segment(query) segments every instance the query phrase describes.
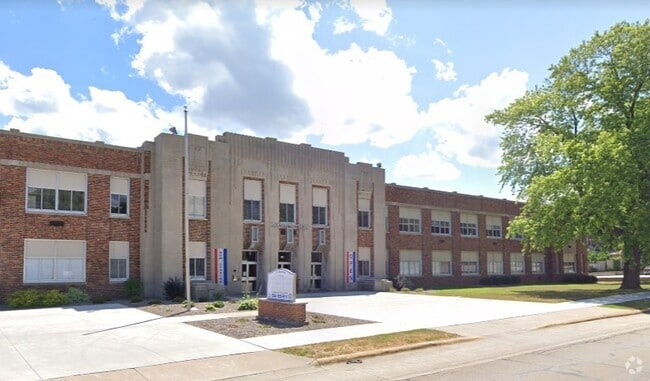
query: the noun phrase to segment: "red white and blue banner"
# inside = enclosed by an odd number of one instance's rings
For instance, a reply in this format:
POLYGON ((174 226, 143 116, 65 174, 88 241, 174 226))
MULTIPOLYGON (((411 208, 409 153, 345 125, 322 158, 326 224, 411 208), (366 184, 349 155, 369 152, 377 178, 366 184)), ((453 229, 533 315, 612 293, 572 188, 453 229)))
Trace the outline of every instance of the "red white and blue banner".
POLYGON ((221 285, 226 286, 228 282, 227 263, 227 248, 219 248, 215 249, 214 248, 215 278, 216 283, 221 285))
POLYGON ((357 279, 357 268, 356 270, 357 262, 357 255, 356 251, 346 251, 345 256, 345 263, 346 283, 355 283, 357 279))

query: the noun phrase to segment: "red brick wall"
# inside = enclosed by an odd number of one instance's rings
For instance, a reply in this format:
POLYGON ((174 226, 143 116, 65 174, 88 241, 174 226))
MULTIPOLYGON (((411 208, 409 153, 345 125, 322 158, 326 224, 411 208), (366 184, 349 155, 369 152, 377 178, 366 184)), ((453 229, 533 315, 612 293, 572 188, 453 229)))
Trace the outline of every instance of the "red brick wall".
MULTIPOLYGON (((123 288, 122 283, 109 283, 109 240, 129 241, 129 272, 132 277, 140 277, 140 215, 141 207, 140 196, 141 182, 139 178, 141 155, 138 150, 112 148, 108 146, 43 138, 11 132, 0 134, 0 158, 25 162, 18 165, 0 165, 0 217, 2 232, 0 239, 0 299, 4 299, 10 292, 23 288, 23 273, 24 239, 86 240, 86 283, 74 285, 82 288, 92 295, 122 296, 123 288), (69 167, 77 170, 82 169, 126 172, 131 174, 129 218, 110 218, 110 174, 87 173, 87 210, 85 215, 76 215, 53 213, 29 213, 25 211, 26 169, 30 162, 44 163, 69 167), (51 226, 49 221, 62 221, 64 226, 51 226)), ((41 288, 65 288, 67 285, 46 285, 41 288)))

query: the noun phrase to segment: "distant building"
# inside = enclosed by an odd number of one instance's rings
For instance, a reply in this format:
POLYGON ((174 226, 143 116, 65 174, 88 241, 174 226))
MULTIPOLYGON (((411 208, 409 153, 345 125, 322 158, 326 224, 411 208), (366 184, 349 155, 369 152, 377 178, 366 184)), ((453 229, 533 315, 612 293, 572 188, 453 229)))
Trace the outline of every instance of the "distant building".
MULTIPOLYGON (((350 162, 343 153, 226 132, 213 140, 190 134, 189 183, 190 277, 196 293, 219 289, 232 293, 265 291, 266 274, 277 267, 287 268, 297 273, 299 291, 353 290, 369 280, 403 276, 419 287, 478 283, 482 276, 518 274, 524 282, 555 281, 568 272, 587 272, 585 245, 572 245, 560 253, 536 253, 523 257, 519 241, 503 238, 509 220, 519 212, 519 204, 509 201, 386 184, 382 167, 350 162)), ((12 130, 0 133, 0 299, 15 290, 30 286, 64 288, 74 284, 94 295, 119 296, 122 292, 122 282, 131 276, 142 279, 147 296, 162 296, 162 283, 171 277, 184 278, 183 195, 184 137, 163 134, 135 149, 28 134, 12 130)))

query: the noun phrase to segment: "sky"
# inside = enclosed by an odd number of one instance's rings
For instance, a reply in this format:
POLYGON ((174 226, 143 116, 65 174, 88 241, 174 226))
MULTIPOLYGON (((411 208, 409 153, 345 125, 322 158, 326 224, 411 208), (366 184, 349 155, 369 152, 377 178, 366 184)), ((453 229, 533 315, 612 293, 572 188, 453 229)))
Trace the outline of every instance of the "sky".
POLYGON ((381 163, 386 172, 386 182, 491 197, 514 199, 507 187, 502 189, 497 172, 501 153, 499 144, 502 128, 485 122, 484 117, 544 83, 549 67, 581 42, 621 21, 636 22, 650 17, 649 1, 559 0, 538 1, 366 0, 312 1, 266 0, 252 1, 90 0, 5 0, 0 7, 0 128, 67 138, 136 147, 174 126, 183 133, 183 107, 187 105, 189 133, 211 137, 230 131, 344 152, 351 162, 381 163))

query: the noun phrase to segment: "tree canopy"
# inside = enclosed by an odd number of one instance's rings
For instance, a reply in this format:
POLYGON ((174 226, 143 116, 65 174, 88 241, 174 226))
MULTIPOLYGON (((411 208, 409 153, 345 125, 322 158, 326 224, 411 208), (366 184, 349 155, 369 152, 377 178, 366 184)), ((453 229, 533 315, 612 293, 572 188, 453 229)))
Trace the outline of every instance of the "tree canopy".
POLYGON ((572 50, 550 69, 550 74, 542 86, 530 91, 504 109, 495 111, 486 117, 487 121, 504 127, 501 143, 503 154, 499 172, 502 186, 508 186, 521 199, 526 201, 521 213, 511 224, 508 234, 523 234, 525 251, 550 247, 560 249, 573 240, 591 237, 605 246, 622 248, 624 256, 624 288, 638 288, 641 265, 650 261, 650 121, 650 21, 642 23, 618 23, 604 33, 595 33, 593 37, 572 50))

